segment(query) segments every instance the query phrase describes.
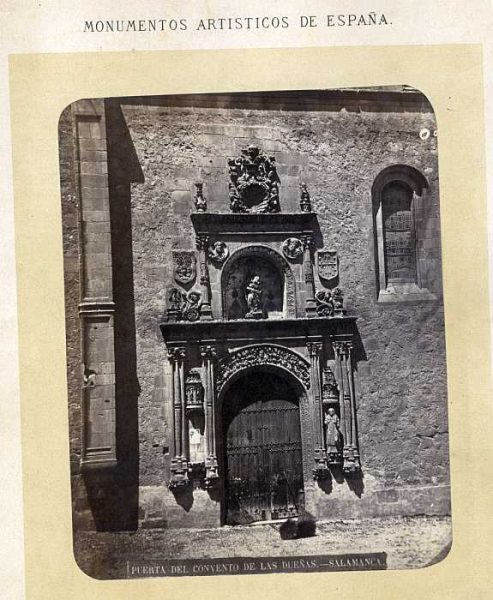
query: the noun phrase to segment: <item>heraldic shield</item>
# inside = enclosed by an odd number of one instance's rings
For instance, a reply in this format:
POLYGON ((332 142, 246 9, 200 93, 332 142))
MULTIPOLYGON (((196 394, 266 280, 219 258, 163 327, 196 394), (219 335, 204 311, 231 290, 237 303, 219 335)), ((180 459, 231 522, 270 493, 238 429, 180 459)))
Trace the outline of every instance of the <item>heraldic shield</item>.
POLYGON ((173 251, 174 277, 177 282, 183 285, 191 284, 195 280, 196 274, 196 262, 195 253, 192 251, 173 251))
POLYGON ((331 281, 337 278, 339 273, 338 257, 336 251, 317 251, 317 259, 318 273, 321 280, 331 281))

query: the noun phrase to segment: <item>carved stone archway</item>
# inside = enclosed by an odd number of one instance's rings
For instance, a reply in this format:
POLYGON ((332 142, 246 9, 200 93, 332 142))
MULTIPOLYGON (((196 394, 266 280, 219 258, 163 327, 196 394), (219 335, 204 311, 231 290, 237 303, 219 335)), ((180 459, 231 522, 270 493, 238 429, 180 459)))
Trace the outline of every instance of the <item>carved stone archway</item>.
POLYGON ((274 367, 283 371, 295 378, 306 390, 310 389, 310 363, 297 353, 280 345, 268 344, 256 344, 237 349, 229 355, 219 360, 217 364, 216 375, 216 394, 220 397, 227 383, 247 370, 258 367, 274 367))
POLYGON ((222 314, 224 319, 228 318, 227 312, 226 291, 228 279, 238 260, 245 257, 253 257, 257 256, 272 262, 282 275, 284 284, 285 314, 288 318, 296 318, 296 286, 294 276, 290 266, 287 262, 278 252, 266 245, 257 244, 241 248, 237 250, 227 259, 222 270, 221 277, 222 314))

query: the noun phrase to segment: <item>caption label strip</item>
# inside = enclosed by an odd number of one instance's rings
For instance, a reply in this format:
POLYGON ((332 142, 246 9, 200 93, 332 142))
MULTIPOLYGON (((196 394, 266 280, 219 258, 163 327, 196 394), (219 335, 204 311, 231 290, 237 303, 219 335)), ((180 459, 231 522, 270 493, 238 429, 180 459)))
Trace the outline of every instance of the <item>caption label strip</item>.
POLYGON ((338 571, 384 570, 387 568, 387 554, 383 553, 376 553, 306 556, 253 558, 249 557, 241 558, 201 559, 176 560, 126 561, 126 574, 127 578, 174 576, 230 575, 272 573, 338 571))

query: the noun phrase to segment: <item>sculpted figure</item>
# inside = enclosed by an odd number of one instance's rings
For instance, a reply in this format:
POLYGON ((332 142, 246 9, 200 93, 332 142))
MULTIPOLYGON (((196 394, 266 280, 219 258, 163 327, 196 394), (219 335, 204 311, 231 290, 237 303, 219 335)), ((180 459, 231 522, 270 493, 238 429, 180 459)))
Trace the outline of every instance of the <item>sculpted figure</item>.
POLYGON ((339 462, 339 453, 341 439, 341 435, 339 427, 340 423, 339 418, 335 412, 335 408, 329 408, 325 417, 326 443, 326 452, 330 463, 339 462))
POLYGON ((248 307, 248 311, 246 315, 245 314, 246 318, 257 318, 262 316, 262 293, 260 277, 256 275, 252 277, 252 278, 246 288, 246 292, 245 297, 248 307))

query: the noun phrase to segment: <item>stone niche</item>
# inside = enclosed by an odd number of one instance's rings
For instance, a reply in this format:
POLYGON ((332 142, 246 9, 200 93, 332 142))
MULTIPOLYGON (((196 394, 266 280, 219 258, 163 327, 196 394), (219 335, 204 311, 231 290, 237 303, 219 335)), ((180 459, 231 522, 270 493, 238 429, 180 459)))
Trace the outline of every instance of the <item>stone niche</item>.
POLYGON ((247 286, 249 281, 255 276, 259 276, 263 288, 262 305, 262 311, 264 318, 274 319, 283 317, 284 299, 284 278, 275 264, 265 257, 258 255, 253 256, 247 254, 237 259, 228 271, 225 278, 223 294, 225 305, 225 315, 227 319, 239 319, 244 318, 248 311, 244 290, 247 286))

